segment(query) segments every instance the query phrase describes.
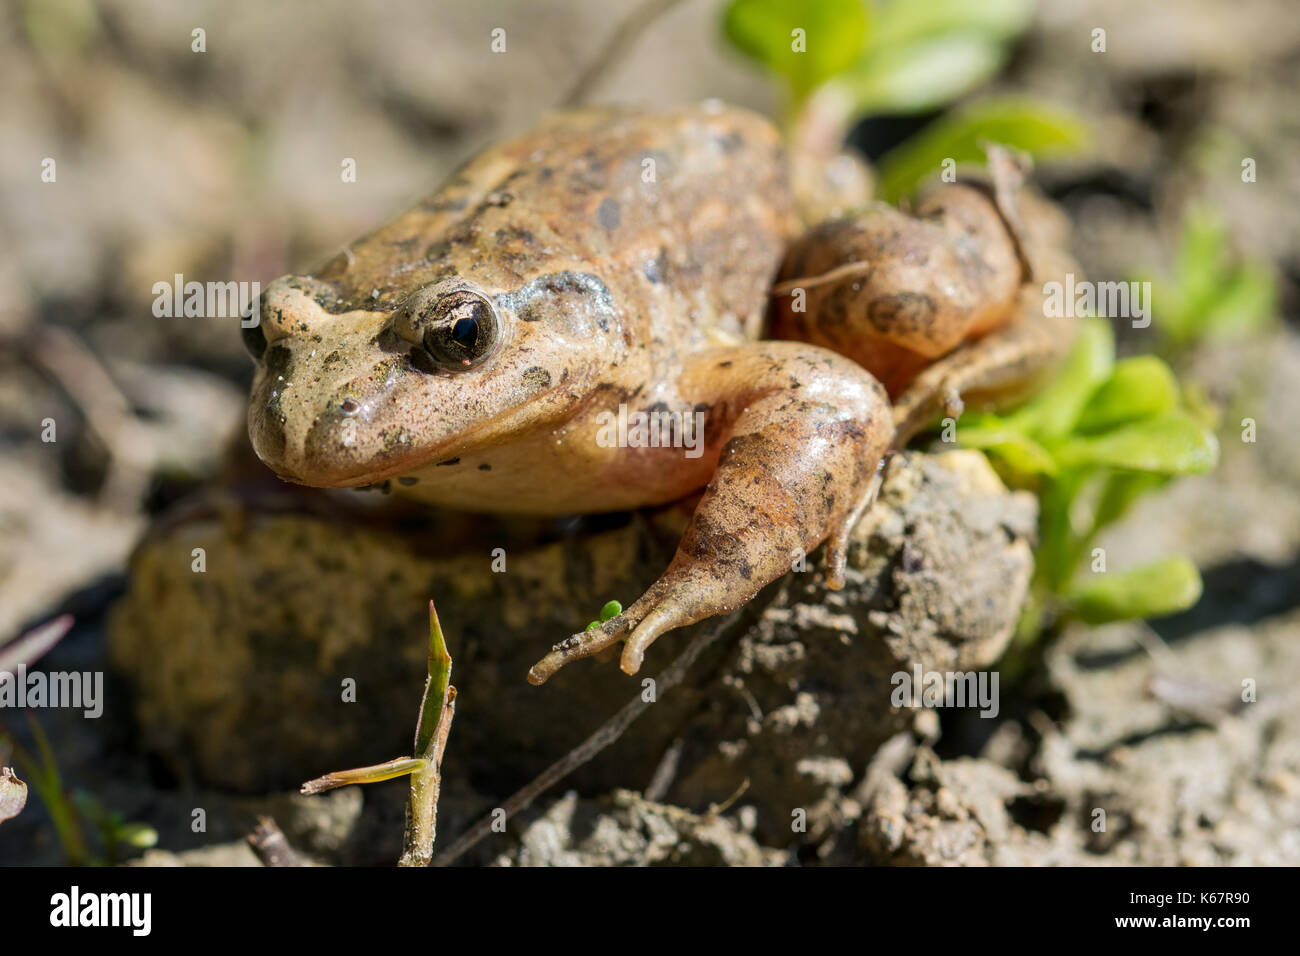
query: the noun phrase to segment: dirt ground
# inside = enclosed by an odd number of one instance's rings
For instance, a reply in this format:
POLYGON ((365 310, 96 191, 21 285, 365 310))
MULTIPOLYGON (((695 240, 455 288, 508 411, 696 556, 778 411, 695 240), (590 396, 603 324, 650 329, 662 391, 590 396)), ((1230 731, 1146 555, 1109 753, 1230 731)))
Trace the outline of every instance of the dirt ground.
MULTIPOLYGON (((0 130, 0 640, 66 609, 78 624, 41 666, 107 672, 105 717, 91 722, 57 710, 39 715, 67 785, 160 834, 133 862, 155 865, 259 864, 243 839, 259 814, 273 815, 297 850, 318 863, 387 864, 398 857, 404 789, 400 783, 301 798, 295 784, 328 770, 385 759, 407 750, 420 689, 424 600, 438 598, 462 694, 440 813, 441 846, 585 737, 639 690, 605 663, 568 671, 541 691, 522 684, 528 663, 612 593, 629 593, 667 562, 682 515, 674 510, 594 522, 508 523, 391 513, 388 502, 287 492, 240 456, 250 364, 230 323, 152 317, 156 278, 245 275, 263 281, 310 266, 426 192, 472 151, 556 107, 629 5, 598 0, 463 3, 389 2, 382 17, 344 0, 181 5, 158 0, 33 0, 0 10, 0 130), (523 557, 501 581, 467 557, 486 539, 516 542, 523 557), (511 52, 492 58, 467 41, 505 23, 511 52), (339 709, 338 673, 376 690, 339 709), (213 572, 196 581, 187 556, 203 545, 213 572), (358 182, 339 183, 338 157, 357 158, 358 182), (38 180, 45 156, 58 157, 57 189, 38 180), (208 53, 190 52, 193 27, 207 28, 208 53), (40 441, 45 418, 58 422, 58 442, 40 441)), ((1265 340, 1207 344, 1179 359, 1179 373, 1204 387, 1230 422, 1257 420, 1256 443, 1225 427, 1220 467, 1148 498, 1102 542, 1118 567, 1183 552, 1206 580, 1202 602, 1172 619, 1066 632, 1026 677, 1003 688, 998 716, 891 707, 888 676, 902 668, 987 669, 1006 645, 1031 568, 1035 502, 1004 490, 976 453, 913 452, 892 473, 882 505, 858 531, 850 588, 839 596, 798 575, 770 587, 620 741, 462 859, 498 865, 715 865, 1300 864, 1300 449, 1292 426, 1300 417, 1300 113, 1300 25, 1285 2, 1047 2, 994 89, 1052 97, 1080 111, 1099 133, 1092 154, 1037 173, 1076 225, 1075 253, 1092 279, 1128 279, 1135 268, 1167 269, 1184 209, 1203 201, 1220 212, 1240 253, 1271 263, 1279 276, 1283 321, 1265 340), (1082 38, 1097 23, 1110 28, 1111 52, 1093 55, 1082 38), (1240 182, 1240 156, 1258 159, 1259 182, 1240 182), (1241 705, 1241 679, 1257 681, 1257 701, 1241 705)), ((776 115, 778 96, 718 40, 716 4, 686 0, 653 26, 591 93, 590 101, 670 105, 712 96, 776 115)), ((38 799, 0 829, 0 865, 54 863, 63 853, 38 799)), ((0 725, 30 746, 30 729, 7 711, 0 725)), ((685 633, 655 649, 664 664, 691 638, 685 633)), ((858 142, 876 143, 880 126, 858 130, 858 142)), ((1120 350, 1150 347, 1130 330, 1120 350)))

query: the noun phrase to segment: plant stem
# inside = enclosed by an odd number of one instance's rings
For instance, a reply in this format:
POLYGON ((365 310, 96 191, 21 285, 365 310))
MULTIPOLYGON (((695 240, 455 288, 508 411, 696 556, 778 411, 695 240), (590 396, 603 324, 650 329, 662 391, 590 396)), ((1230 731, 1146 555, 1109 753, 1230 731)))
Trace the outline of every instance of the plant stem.
POLYGON ((403 851, 398 866, 428 866, 432 857, 432 848, 436 835, 436 811, 440 791, 441 763, 454 715, 456 691, 449 683, 452 662, 432 599, 429 603, 430 626, 428 674, 417 725, 415 740, 415 755, 422 765, 412 773, 406 816, 403 851))

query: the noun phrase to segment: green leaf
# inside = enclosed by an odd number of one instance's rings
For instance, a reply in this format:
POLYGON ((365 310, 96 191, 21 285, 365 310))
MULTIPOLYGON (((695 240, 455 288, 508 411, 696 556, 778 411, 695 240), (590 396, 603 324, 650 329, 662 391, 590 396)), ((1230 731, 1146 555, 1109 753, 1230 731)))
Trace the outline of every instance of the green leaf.
POLYGON ((1073 589, 1065 596, 1070 606, 1082 620, 1093 625, 1123 620, 1142 619, 1164 616, 1189 608, 1197 602, 1202 592, 1202 581, 1195 565, 1187 558, 1179 556, 1165 559, 1130 571, 1100 573, 1087 583, 1073 589))
POLYGON ((1068 440, 1054 450, 1058 464, 1064 467, 1092 465, 1166 474, 1201 474, 1213 468, 1218 458, 1218 444, 1214 434, 1185 412, 1179 411, 1132 423, 1095 437, 1081 437, 1068 440))
POLYGON ((933 109, 956 98, 988 80, 1000 69, 1006 57, 1005 45, 996 38, 973 33, 954 33, 920 40, 906 45, 871 50, 837 80, 852 98, 858 113, 915 113, 933 109))
POLYGON ((122 824, 117 828, 116 835, 119 841, 135 848, 147 849, 156 845, 158 841, 158 833, 154 828, 143 823, 130 822, 122 824))
POLYGON ((434 603, 429 600, 429 636, 427 666, 427 678, 417 722, 414 757, 423 759, 427 758, 434 743, 436 733, 446 706, 452 663, 434 603))
POLYGON ((1271 326, 1278 313, 1276 284, 1271 269, 1260 263, 1246 263, 1220 286, 1218 297, 1213 301, 1199 324, 1201 334, 1214 338, 1232 338, 1243 337, 1271 326))
POLYGON ((978 4, 959 0, 893 0, 876 5, 867 48, 850 69, 836 79, 853 97, 858 112, 915 112, 933 108, 952 100, 986 81, 1001 67, 1009 53, 1009 42, 1028 27, 1034 11, 1034 0, 987 0, 978 4))
POLYGON ((1039 541, 1035 556, 1035 576, 1051 593, 1057 593, 1071 577, 1078 563, 1081 542, 1073 527, 1072 518, 1072 506, 1085 478, 1079 471, 1066 471, 1044 485, 1040 494, 1039 541))
POLYGON ((1272 269, 1263 263, 1238 261, 1233 256, 1226 227, 1218 214, 1208 207, 1197 205, 1189 209, 1183 217, 1173 271, 1168 281, 1154 283, 1156 324, 1163 335, 1177 346, 1186 346, 1205 339, 1239 338, 1259 332, 1274 322, 1278 314, 1277 285, 1272 269))
POLYGON ((958 427, 956 435, 958 443, 966 447, 980 449, 999 458, 1012 470, 1024 476, 1043 475, 1055 475, 1057 468, 1054 459, 1044 448, 1024 433, 1004 425, 988 425, 969 427, 958 427))
POLYGON ((1096 388, 1084 407, 1075 426, 1077 431, 1087 433, 1109 430, 1115 426, 1173 411, 1179 404, 1179 386, 1173 373, 1165 362, 1153 356, 1138 356, 1117 361, 1109 378, 1096 388))
POLYGON ((1090 318, 1081 322, 1077 340, 1062 367, 1048 386, 1035 397, 1006 419, 1010 425, 1040 439, 1062 438, 1072 430, 1093 392, 1111 374, 1114 364, 1114 337, 1109 323, 1102 319, 1090 318))
POLYGON ((959 163, 983 162, 983 143, 995 142, 1022 150, 1037 158, 1047 158, 1081 152, 1089 141, 1089 129, 1077 115, 1060 107, 1016 97, 986 100, 939 119, 885 156, 879 164, 880 196, 887 201, 895 202, 914 191, 921 181, 939 171, 945 158, 959 163))
POLYGON ((1155 490, 1169 480, 1169 476, 1150 472, 1119 471, 1104 473, 1104 483, 1093 512, 1091 530, 1085 539, 1090 540, 1098 531, 1122 517, 1136 499, 1149 491, 1155 490))
POLYGON ((867 31, 867 10, 862 0, 732 0, 724 14, 723 28, 725 36, 739 50, 789 80, 796 99, 800 99, 829 78, 847 69, 860 56, 867 31), (803 52, 796 50, 796 30, 802 30, 803 52))
POLYGON ((961 32, 976 32, 1008 40, 1023 32, 1031 23, 1035 5, 1034 0, 982 0, 978 4, 966 0, 890 0, 879 5, 873 28, 871 40, 873 48, 891 47, 944 33, 961 32))
POLYGON ((620 602, 616 600, 611 600, 604 605, 600 613, 600 618, 601 622, 605 622, 613 618, 622 613, 623 608, 620 602))

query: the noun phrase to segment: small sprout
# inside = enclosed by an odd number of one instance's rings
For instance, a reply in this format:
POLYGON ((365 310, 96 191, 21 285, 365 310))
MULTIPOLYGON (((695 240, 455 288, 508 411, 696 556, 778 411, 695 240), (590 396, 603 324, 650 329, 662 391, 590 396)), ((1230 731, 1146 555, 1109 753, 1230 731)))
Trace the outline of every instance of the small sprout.
POLYGON ((585 630, 589 631, 612 619, 622 613, 623 608, 620 602, 616 600, 611 600, 604 605, 601 610, 599 619, 589 623, 585 630))
POLYGON ((1104 319, 1085 319, 1074 348, 1053 383, 1021 407, 1007 415, 967 415, 957 426, 958 443, 984 452, 1009 485, 1036 490, 1040 500, 1039 543, 1031 594, 1012 653, 1027 648, 1055 621, 1076 617, 1090 623, 1159 617, 1187 609, 1199 599, 1202 583, 1193 563, 1177 556, 1135 570, 1085 574, 1097 535, 1124 514, 1138 496, 1161 487, 1175 476, 1204 473, 1215 466, 1219 445, 1204 412, 1187 399, 1170 368, 1158 357, 1142 356, 1115 361, 1113 334, 1104 319))
MULTIPOLYGON (((1202 342, 1250 338, 1275 325, 1279 312, 1277 278, 1268 263, 1241 258, 1233 253, 1228 231, 1219 215, 1206 207, 1191 207, 1183 218, 1172 268, 1164 280, 1154 282, 1156 329, 1160 332, 1162 350, 1175 355, 1202 342)), ((1150 276, 1144 275, 1137 277, 1146 281, 1150 276)))
POLYGON ((302 794, 317 794, 346 785, 380 782, 402 776, 411 776, 403 851, 398 866, 429 866, 436 833, 436 815, 441 779, 441 764, 454 714, 457 690, 449 684, 452 663, 433 601, 429 601, 429 634, 426 684, 417 721, 413 756, 396 758, 381 764, 331 773, 304 783, 300 789, 302 794))

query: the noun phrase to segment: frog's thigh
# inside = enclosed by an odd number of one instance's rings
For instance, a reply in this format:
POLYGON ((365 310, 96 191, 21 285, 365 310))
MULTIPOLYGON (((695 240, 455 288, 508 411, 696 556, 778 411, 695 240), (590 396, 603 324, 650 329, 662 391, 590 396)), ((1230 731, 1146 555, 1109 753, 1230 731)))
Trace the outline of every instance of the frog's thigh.
POLYGON ((723 419, 720 460, 667 571, 637 602, 602 626, 567 639, 530 671, 529 681, 540 684, 566 663, 626 640, 621 665, 626 673, 636 673, 647 648, 660 634, 739 607, 830 537, 826 573, 833 587, 841 585, 849 533, 872 497, 878 464, 892 437, 892 416, 884 388, 859 366, 827 350, 794 342, 765 342, 708 351, 693 359, 681 379, 682 393, 692 401, 706 401, 723 419))
POLYGON ((1058 362, 1069 349, 1072 337, 1072 323, 1044 316, 1041 292, 1032 287, 1025 287, 1020 298, 1018 316, 1013 323, 962 346, 930 365, 906 389, 894 405, 895 447, 901 448, 917 433, 945 414, 955 418, 960 415, 966 402, 981 404, 1006 402, 1031 390, 1041 376, 1058 362))

